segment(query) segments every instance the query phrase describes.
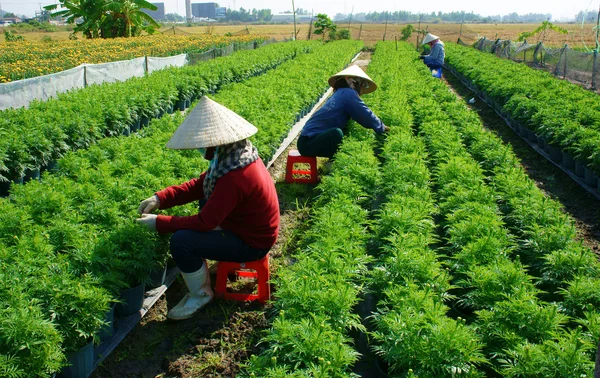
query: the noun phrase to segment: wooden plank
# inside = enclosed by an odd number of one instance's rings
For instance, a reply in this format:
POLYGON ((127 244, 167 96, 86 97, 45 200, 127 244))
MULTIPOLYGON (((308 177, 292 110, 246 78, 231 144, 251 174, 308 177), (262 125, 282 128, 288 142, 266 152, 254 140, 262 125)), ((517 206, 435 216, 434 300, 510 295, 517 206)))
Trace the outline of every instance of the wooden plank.
POLYGON ((99 365, 122 341, 127 335, 140 321, 148 311, 167 290, 168 288, 175 280, 180 271, 177 267, 170 269, 167 273, 164 284, 156 288, 146 292, 142 308, 137 312, 125 318, 115 320, 113 333, 113 337, 96 347, 94 351, 95 355, 94 369, 96 369, 99 365))

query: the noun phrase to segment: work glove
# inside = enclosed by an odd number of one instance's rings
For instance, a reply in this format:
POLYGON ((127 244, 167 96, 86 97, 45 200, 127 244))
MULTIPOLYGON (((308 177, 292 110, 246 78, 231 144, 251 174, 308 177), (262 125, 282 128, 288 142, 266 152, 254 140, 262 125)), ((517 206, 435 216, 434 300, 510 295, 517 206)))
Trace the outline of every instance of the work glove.
POLYGON ((420 55, 419 58, 420 59, 422 60, 426 57, 424 55, 420 55))
POLYGON ((156 231, 156 223, 157 215, 153 214, 142 214, 141 217, 136 220, 137 223, 146 225, 150 231, 156 231))
POLYGON ((160 203, 159 199, 157 195, 148 198, 142 201, 138 209, 138 213, 141 215, 142 214, 147 214, 152 212, 160 207, 160 203))

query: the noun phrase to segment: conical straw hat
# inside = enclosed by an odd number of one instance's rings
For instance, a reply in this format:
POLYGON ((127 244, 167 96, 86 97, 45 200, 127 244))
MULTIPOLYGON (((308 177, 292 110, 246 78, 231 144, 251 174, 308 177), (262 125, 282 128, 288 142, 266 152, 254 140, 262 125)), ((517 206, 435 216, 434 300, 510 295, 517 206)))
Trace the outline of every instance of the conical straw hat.
POLYGON ((435 40, 439 39, 439 37, 435 35, 428 33, 424 39, 422 43, 422 45, 424 45, 435 40))
POLYGON ((363 87, 363 94, 370 93, 376 90, 377 86, 373 80, 357 65, 353 65, 349 67, 330 77, 328 81, 329 85, 333 87, 335 83, 338 78, 343 77, 349 76, 359 78, 367 81, 367 86, 363 87))
POLYGON ((233 143, 247 138, 255 134, 258 130, 256 127, 234 112, 212 100, 205 96, 203 96, 198 103, 175 132, 167 144, 167 148, 174 149, 192 149, 213 147, 233 143))

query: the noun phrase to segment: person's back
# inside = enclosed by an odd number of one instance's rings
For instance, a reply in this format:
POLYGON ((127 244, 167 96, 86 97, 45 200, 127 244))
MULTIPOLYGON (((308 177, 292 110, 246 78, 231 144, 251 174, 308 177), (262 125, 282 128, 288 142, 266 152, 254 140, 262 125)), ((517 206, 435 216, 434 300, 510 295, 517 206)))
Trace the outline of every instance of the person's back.
POLYGON ((443 66, 445 57, 444 43, 438 40, 432 47, 429 55, 424 58, 424 63, 431 67, 435 67, 439 68, 439 67, 443 66))

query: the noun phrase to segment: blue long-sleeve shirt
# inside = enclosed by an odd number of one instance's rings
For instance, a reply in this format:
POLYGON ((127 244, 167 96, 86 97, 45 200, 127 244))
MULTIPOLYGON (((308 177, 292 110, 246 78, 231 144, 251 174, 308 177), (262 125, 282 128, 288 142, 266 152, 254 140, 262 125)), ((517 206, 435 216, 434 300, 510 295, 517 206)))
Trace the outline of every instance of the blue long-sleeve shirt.
POLYGON ((369 128, 380 134, 384 132, 384 124, 366 105, 360 98, 358 94, 354 89, 348 88, 338 88, 320 109, 316 111, 306 123, 302 130, 301 135, 311 137, 317 135, 334 128, 346 129, 348 120, 351 118, 365 128, 369 128))
POLYGON ((442 66, 444 63, 445 54, 443 42, 439 41, 435 43, 431 49, 430 54, 425 56, 423 60, 426 65, 442 66))

